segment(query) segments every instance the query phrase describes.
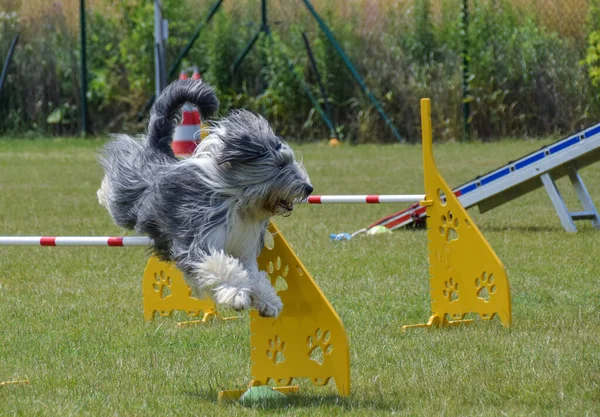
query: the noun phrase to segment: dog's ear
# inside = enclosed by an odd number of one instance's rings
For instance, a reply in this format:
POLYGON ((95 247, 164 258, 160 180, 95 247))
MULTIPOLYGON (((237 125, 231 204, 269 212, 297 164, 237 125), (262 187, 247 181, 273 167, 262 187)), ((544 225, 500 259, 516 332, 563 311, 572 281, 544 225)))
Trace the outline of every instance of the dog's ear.
POLYGON ((215 155, 215 159, 218 164, 232 163, 233 164, 244 164, 266 159, 279 149, 276 148, 281 141, 273 132, 267 121, 261 116, 245 110, 236 110, 231 112, 225 119, 221 120, 217 129, 220 138, 223 144, 219 155, 215 155))
POLYGON ((248 163, 256 161, 263 158, 268 155, 269 151, 266 147, 261 146, 250 139, 252 138, 243 136, 235 138, 234 140, 229 140, 225 142, 220 154, 216 159, 216 160, 219 165, 227 163, 248 163))

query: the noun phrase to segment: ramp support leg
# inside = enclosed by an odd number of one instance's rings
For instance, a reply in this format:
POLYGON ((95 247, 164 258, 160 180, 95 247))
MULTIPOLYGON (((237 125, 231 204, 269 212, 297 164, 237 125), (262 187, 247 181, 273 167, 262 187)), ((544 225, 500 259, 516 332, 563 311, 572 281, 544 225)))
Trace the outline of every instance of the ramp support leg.
POLYGON ((545 188, 553 204, 561 222, 564 228, 568 232, 577 232, 577 229, 564 201, 550 174, 551 173, 543 173, 540 177, 545 188))
POLYGON ((568 167, 568 175, 577 193, 579 200, 580 200, 585 214, 587 214, 592 222, 593 228, 600 228, 600 219, 596 208, 585 186, 583 181, 576 168, 572 163, 568 167))

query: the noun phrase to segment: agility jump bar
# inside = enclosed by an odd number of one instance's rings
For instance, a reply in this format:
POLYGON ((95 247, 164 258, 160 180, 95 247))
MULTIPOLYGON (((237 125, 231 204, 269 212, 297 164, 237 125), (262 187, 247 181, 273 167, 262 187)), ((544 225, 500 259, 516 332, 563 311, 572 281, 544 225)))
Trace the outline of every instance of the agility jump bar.
POLYGON ((306 201, 309 204, 323 204, 358 203, 374 204, 393 203, 417 203, 425 199, 425 195, 322 195, 320 196, 309 196, 306 201))
POLYGON ((149 237, 139 236, 125 237, 77 236, 56 236, 52 237, 48 236, 0 236, 0 245, 31 246, 98 246, 121 247, 127 247, 140 246, 149 247, 153 242, 149 237))
MULTIPOLYGON (((97 246, 120 247, 133 247, 138 246, 149 247, 154 243, 151 238, 142 236, 122 237, 82 236, 0 236, 0 246, 47 246, 51 247, 58 246, 97 246)), ((424 200, 426 195, 322 195, 320 196, 310 196, 305 202, 309 204, 333 204, 354 203, 373 204, 396 203, 416 203, 424 200)))

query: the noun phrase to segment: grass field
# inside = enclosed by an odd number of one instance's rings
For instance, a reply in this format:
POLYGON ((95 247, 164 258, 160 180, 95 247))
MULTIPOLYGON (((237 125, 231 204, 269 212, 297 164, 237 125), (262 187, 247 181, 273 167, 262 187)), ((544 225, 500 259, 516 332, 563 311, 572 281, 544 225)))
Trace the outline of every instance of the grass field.
MULTIPOLYGON (((347 242, 331 242, 329 233, 356 230, 401 207, 391 206, 303 206, 277 223, 344 321, 350 338, 352 391, 350 398, 337 398, 334 386, 319 388, 300 380, 301 392, 283 408, 268 409, 216 404, 218 390, 244 387, 250 375, 247 313, 241 320, 182 329, 174 325, 182 316, 143 322, 140 280, 147 256, 143 249, 0 247, 0 381, 29 378, 31 384, 0 387, 0 416, 153 416, 332 415, 489 416, 551 415, 600 416, 600 231, 592 229, 589 222, 579 223, 579 234, 565 234, 545 192, 540 190, 483 215, 473 210, 469 212, 505 264, 511 284, 514 325, 506 330, 498 321, 477 323, 467 328, 400 331, 402 325, 426 322, 430 312, 425 231, 417 230, 370 237, 361 236, 347 242)), ((95 193, 102 175, 94 157, 102 142, 78 140, 15 141, 0 140, 0 235, 122 235, 96 201, 95 193)), ((420 146, 366 146, 331 149, 321 144, 298 147, 318 194, 363 193, 418 193, 423 191, 420 146)), ((496 143, 446 144, 433 147, 441 170, 451 185, 457 185, 550 142, 501 141, 496 143)), ((596 203, 600 207, 600 164, 581 172, 596 203)), ((566 182, 560 181, 566 200, 575 208, 576 198, 566 182)))

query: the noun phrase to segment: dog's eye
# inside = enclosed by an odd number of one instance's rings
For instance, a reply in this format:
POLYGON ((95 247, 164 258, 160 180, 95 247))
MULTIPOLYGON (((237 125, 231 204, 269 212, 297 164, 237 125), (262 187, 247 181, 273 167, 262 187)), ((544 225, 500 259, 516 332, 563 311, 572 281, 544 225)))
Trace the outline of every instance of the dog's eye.
POLYGON ((279 164, 278 167, 279 169, 283 169, 288 165, 285 163, 281 163, 283 164, 279 164))
POLYGON ((282 143, 280 142, 276 145, 275 150, 279 151, 280 149, 281 151, 282 145, 282 143))

